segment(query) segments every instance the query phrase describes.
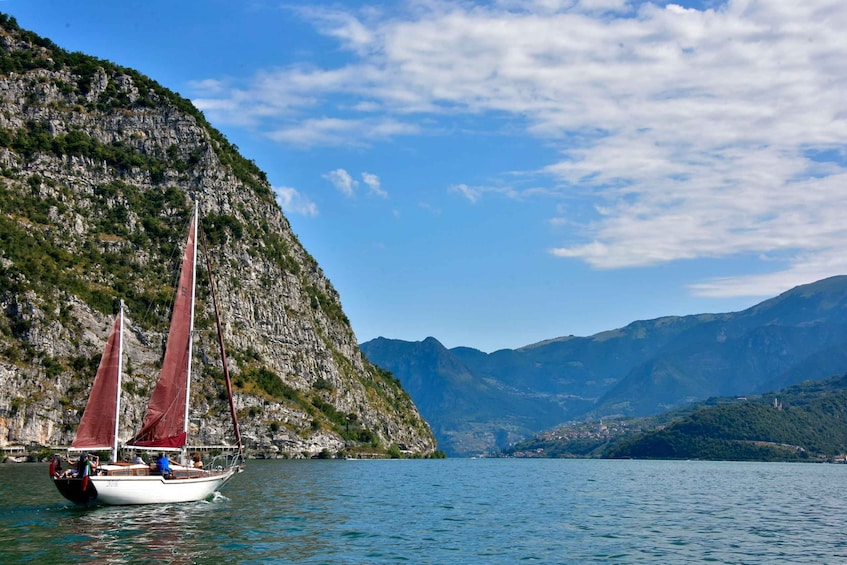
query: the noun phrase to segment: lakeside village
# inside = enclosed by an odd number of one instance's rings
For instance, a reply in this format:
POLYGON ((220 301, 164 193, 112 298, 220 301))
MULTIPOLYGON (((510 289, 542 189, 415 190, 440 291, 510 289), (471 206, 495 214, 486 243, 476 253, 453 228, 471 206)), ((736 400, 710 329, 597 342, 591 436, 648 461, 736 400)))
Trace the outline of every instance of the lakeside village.
MULTIPOLYGON (((540 433, 535 436, 538 441, 563 443, 576 442, 595 442, 598 446, 619 436, 644 432, 654 429, 661 429, 665 426, 657 426, 651 429, 641 425, 635 425, 625 420, 586 422, 574 423, 559 427, 547 432, 540 433)), ((544 458, 549 456, 543 446, 527 451, 515 451, 511 456, 518 458, 544 458)))
MULTIPOLYGON (((660 424, 650 425, 642 421, 612 420, 574 423, 559 427, 547 432, 537 434, 534 439, 541 442, 553 443, 561 445, 573 442, 592 443, 599 447, 620 436, 664 430, 666 426, 660 424)), ((538 447, 533 449, 513 452, 510 456, 516 458, 546 458, 550 456, 544 447, 538 447)), ((832 463, 847 463, 847 454, 839 454, 834 456, 820 455, 808 458, 807 462, 832 463)), ((803 447, 784 444, 778 444, 780 447, 804 451, 803 447)), ((773 442, 751 442, 760 445, 773 445, 773 442)), ((777 409, 781 409, 781 405, 777 402, 777 409)), ((581 456, 573 455, 574 459, 581 456)), ((746 400, 745 397, 738 400, 746 400)))

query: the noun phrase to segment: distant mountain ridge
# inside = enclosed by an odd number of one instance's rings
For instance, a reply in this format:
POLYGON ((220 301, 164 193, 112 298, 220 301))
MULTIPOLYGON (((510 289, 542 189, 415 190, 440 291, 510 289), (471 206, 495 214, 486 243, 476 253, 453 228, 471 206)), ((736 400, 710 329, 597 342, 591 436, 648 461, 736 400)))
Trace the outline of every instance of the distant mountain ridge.
POLYGON ((395 374, 433 428, 440 446, 449 456, 469 455, 503 447, 523 437, 567 421, 591 417, 651 415, 709 397, 751 394, 775 390, 804 380, 830 377, 847 371, 847 276, 836 276, 793 289, 741 312, 667 317, 631 323, 625 327, 586 337, 564 337, 488 354, 468 347, 445 348, 432 337, 418 343, 379 338, 360 345, 371 362, 395 374))

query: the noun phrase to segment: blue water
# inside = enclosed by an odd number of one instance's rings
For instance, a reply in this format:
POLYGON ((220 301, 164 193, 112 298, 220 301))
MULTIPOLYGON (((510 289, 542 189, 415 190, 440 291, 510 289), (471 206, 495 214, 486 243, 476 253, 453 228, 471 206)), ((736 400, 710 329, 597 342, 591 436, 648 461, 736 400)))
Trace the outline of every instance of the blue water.
POLYGON ((847 563, 847 493, 847 465, 754 463, 573 460, 457 459, 396 461, 254 461, 212 501, 177 505, 80 509, 64 502, 49 482, 45 464, 0 465, 0 562, 5 563, 434 563, 704 563, 847 563))

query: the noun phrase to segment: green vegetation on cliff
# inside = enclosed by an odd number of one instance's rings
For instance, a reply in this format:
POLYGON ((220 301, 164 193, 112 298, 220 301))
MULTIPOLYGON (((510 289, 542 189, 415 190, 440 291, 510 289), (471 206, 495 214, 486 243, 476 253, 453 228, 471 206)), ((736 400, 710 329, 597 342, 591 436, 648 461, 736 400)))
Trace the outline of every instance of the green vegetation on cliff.
POLYGON ((63 94, 73 96, 82 109, 94 111, 104 111, 129 107, 157 108, 165 101, 183 113, 191 116, 209 133, 220 161, 231 169, 233 173, 240 181, 268 199, 273 198, 265 173, 251 160, 244 158, 233 145, 218 131, 209 124, 205 117, 190 101, 163 87, 157 82, 133 69, 117 65, 111 62, 77 52, 69 52, 59 47, 50 40, 19 27, 16 19, 0 12, 0 26, 28 43, 42 49, 24 49, 4 50, 0 56, 0 74, 19 73, 41 69, 57 72, 67 71, 74 79, 73 84, 65 83, 58 85, 63 94), (133 101, 126 91, 119 90, 114 82, 110 82, 94 101, 87 97, 98 74, 104 71, 110 75, 122 75, 130 78, 138 96, 133 101))

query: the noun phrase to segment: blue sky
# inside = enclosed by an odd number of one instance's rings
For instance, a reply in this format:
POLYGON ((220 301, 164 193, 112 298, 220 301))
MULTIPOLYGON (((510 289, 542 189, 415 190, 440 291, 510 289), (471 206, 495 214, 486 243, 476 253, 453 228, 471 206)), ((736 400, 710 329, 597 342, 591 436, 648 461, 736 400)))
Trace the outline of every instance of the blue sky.
POLYGON ((90 1, 2 0, 0 10, 66 49, 83 52, 137 69, 193 101, 222 132, 266 173, 294 230, 337 289, 360 342, 380 336, 414 341, 433 335, 448 347, 514 348, 563 335, 586 335, 659 316, 740 310, 795 286, 847 271, 847 160, 847 34, 847 4, 841 0, 693 2, 676 4, 598 0, 356 2, 194 1, 90 1))

